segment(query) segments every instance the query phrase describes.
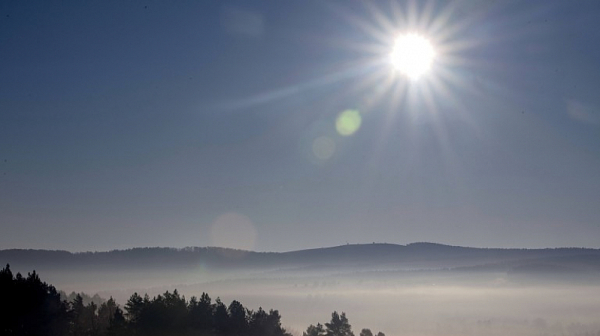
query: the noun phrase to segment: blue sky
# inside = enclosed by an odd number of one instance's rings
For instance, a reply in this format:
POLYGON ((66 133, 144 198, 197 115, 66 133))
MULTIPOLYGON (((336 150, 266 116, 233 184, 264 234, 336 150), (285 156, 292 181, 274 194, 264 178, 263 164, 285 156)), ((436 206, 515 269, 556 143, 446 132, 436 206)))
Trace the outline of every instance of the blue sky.
POLYGON ((457 245, 515 247, 596 246, 600 235, 600 81, 600 26, 597 1, 460 1, 436 2, 273 1, 91 2, 3 1, 0 10, 0 247, 100 250, 141 246, 194 246, 217 245, 266 251, 281 251, 351 243, 431 241, 457 245), (398 34, 417 31, 431 40, 438 53, 430 72, 415 82, 400 75, 385 61, 398 34), (336 119, 346 110, 358 110, 362 122, 356 132, 347 137, 336 132, 336 119))

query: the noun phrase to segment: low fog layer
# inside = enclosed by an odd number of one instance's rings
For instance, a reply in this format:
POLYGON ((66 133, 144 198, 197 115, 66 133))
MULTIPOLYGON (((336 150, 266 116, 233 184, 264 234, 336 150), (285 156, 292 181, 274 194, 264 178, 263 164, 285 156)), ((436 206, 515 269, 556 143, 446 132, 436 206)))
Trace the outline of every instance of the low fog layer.
MULTIPOLYGON (((363 328, 382 331, 389 335, 600 335, 600 327, 597 314, 600 306, 600 252, 593 249, 552 249, 534 250, 461 248, 434 244, 389 245, 369 244, 282 253, 261 253, 216 249, 146 249, 89 254, 58 253, 63 258, 45 259, 37 265, 43 278, 65 292, 83 291, 91 295, 98 293, 102 298, 114 297, 122 306, 133 292, 153 296, 176 289, 187 298, 198 296, 204 292, 227 303, 237 299, 250 309, 279 309, 283 324, 296 335, 301 335, 308 325, 327 322, 333 311, 345 311, 356 334, 363 328)), ((28 271, 23 266, 36 266, 35 258, 55 251, 0 251, 1 262, 9 262, 15 271, 28 271)))
MULTIPOLYGON (((345 285, 340 280, 337 285, 324 282, 312 284, 305 288, 280 287, 274 290, 266 288, 262 291, 249 287, 230 287, 220 292, 216 287, 213 293, 224 292, 223 299, 228 300, 237 297, 251 307, 265 306, 278 308, 282 314, 284 323, 293 330, 300 331, 311 323, 326 322, 330 313, 335 310, 346 312, 355 330, 367 327, 383 331, 391 335, 528 335, 551 334, 581 335, 585 332, 595 333, 600 331, 597 315, 600 305, 597 298, 600 293, 600 287, 578 286, 549 286, 521 287, 507 286, 493 287, 485 286, 481 287, 454 285, 387 285, 383 283, 372 283, 368 285, 345 285)), ((190 294, 195 291, 186 289, 183 293, 190 294)))

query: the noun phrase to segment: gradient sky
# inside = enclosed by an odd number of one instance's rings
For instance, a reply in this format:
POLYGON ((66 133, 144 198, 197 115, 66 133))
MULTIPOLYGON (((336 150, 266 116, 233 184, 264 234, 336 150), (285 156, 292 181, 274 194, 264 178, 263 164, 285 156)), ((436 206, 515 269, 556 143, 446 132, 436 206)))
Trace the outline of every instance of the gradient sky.
POLYGON ((77 251, 153 246, 226 246, 265 251, 283 251, 350 243, 431 241, 456 245, 510 247, 600 246, 600 1, 532 1, 363 2, 343 1, 6 1, 0 4, 0 248, 41 248, 77 251), (422 33, 432 41, 438 55, 429 73, 414 82, 394 72, 387 58, 397 34, 411 31, 422 33), (337 133, 336 122, 341 112, 351 109, 361 114, 360 128, 349 137, 337 133))

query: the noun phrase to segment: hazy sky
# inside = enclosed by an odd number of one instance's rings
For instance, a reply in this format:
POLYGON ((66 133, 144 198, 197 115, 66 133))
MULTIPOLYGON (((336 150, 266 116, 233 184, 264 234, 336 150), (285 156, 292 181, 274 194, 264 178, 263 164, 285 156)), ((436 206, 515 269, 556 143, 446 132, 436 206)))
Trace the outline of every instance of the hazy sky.
POLYGON ((4 1, 0 4, 0 248, 41 248, 73 250, 104 250, 142 246, 195 246, 218 245, 266 251, 281 251, 351 243, 428 241, 467 246, 532 247, 577 246, 600 247, 600 1, 452 1, 442 2, 264 1, 4 1), (431 40, 437 53, 431 70, 416 81, 401 76, 388 62, 395 37, 402 32, 419 32, 431 40), (360 127, 350 136, 339 133, 340 113, 347 110, 360 127))

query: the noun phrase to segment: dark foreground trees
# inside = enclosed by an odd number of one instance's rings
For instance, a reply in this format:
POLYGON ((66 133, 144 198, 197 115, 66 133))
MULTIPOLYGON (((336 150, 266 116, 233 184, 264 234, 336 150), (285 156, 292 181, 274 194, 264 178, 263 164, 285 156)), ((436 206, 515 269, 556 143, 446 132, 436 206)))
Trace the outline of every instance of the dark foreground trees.
POLYGON ((14 277, 8 264, 0 273, 0 290, 1 294, 0 307, 0 335, 13 336, 123 336, 127 335, 160 336, 166 335, 191 336, 291 336, 281 325, 281 317, 277 310, 264 311, 261 307, 256 311, 249 310, 238 301, 233 301, 228 307, 217 298, 213 304, 209 294, 203 293, 199 298, 193 297, 188 301, 175 290, 152 298, 134 293, 126 303, 123 311, 112 298, 99 305, 93 302, 85 304, 81 295, 76 295, 71 302, 61 301, 59 292, 51 285, 41 281, 38 275, 34 272, 25 277, 18 274, 14 277))
MULTIPOLYGON (((0 335, 15 336, 187 336, 291 336, 281 325, 281 316, 277 310, 266 311, 261 308, 255 311, 246 308, 238 301, 234 300, 227 306, 218 298, 213 302, 209 295, 204 292, 199 298, 191 297, 189 301, 176 290, 151 298, 147 295, 141 296, 134 292, 122 309, 112 298, 99 304, 92 302, 84 303, 84 298, 77 294, 71 301, 61 300, 60 294, 53 286, 41 281, 35 271, 24 278, 20 273, 13 275, 8 264, 0 273, 0 335)), ((304 336, 354 336, 345 314, 334 312, 331 321, 324 325, 310 326, 304 336)), ((363 329, 360 336, 373 336, 368 329, 363 329)), ((381 332, 378 336, 384 336, 381 332)))
POLYGON ((167 292, 150 299, 147 295, 142 297, 135 292, 130 298, 125 306, 128 330, 138 335, 217 335, 232 336, 237 335, 260 336, 291 336, 281 325, 281 317, 276 309, 267 312, 260 308, 256 311, 249 310, 238 301, 234 300, 228 307, 217 298, 213 304, 208 294, 203 293, 200 298, 193 297, 188 301, 175 290, 173 293, 167 292))
MULTIPOLYGON (((345 313, 338 314, 336 310, 332 314, 331 321, 323 326, 322 324, 318 323, 315 325, 310 325, 304 333, 303 331, 303 336, 354 336, 350 325, 345 313)), ((359 336, 373 336, 373 335, 370 329, 362 329, 359 336)), ((378 332, 377 336, 386 336, 382 332, 378 332)))
POLYGON ((50 335, 65 335, 69 329, 70 320, 68 304, 60 300, 60 295, 53 286, 41 281, 35 271, 24 277, 19 273, 14 276, 8 265, 0 271, 0 288, 2 292, 0 302, 0 334, 9 336, 50 335))

